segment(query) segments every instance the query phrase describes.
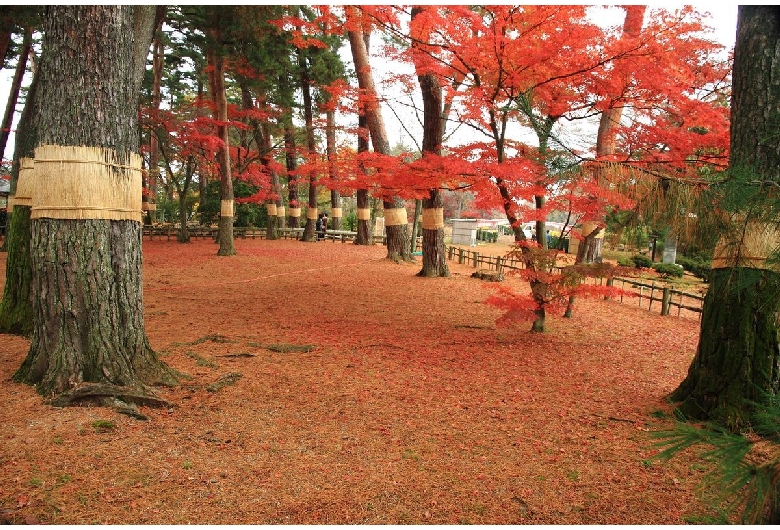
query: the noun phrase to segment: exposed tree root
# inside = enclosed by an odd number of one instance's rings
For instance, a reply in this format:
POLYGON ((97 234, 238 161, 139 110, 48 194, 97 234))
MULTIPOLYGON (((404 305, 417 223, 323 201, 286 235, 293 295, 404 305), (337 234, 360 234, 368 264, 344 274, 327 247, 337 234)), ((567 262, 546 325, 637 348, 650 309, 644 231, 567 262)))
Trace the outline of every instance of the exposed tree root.
POLYGON ((281 353, 288 353, 295 352, 306 353, 311 352, 315 347, 311 345, 302 345, 280 344, 271 344, 265 346, 265 349, 276 352, 281 353))
POLYGON ((209 392, 216 392, 222 389, 223 387, 233 385, 242 378, 242 374, 235 372, 230 372, 223 375, 218 380, 213 383, 209 384, 205 389, 209 392))
POLYGON ((138 419, 147 419, 138 409, 139 405, 159 408, 173 406, 170 402, 155 395, 147 390, 101 383, 87 383, 61 393, 46 403, 56 407, 81 406, 86 406, 90 405, 108 407, 122 413, 138 419))

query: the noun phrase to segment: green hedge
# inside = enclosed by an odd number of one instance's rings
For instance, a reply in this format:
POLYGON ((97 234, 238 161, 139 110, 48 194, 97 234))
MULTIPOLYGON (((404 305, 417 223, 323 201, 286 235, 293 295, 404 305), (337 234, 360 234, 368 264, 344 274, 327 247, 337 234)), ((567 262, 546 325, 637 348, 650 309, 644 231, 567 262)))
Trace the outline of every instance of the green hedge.
POLYGON ((631 258, 636 268, 651 268, 653 265, 653 261, 649 257, 642 255, 635 255, 631 257, 631 258))
POLYGON ((711 261, 704 259, 699 259, 678 255, 676 258, 676 262, 683 267, 684 270, 689 272, 695 276, 702 279, 706 282, 709 282, 711 270, 711 261))
POLYGON ((498 239, 498 230, 492 230, 481 228, 477 228, 476 236, 479 241, 491 242, 495 243, 498 239))
POLYGON ((663 277, 668 278, 679 278, 683 277, 684 273, 684 269, 680 265, 671 263, 657 263, 652 265, 652 268, 657 272, 663 277))

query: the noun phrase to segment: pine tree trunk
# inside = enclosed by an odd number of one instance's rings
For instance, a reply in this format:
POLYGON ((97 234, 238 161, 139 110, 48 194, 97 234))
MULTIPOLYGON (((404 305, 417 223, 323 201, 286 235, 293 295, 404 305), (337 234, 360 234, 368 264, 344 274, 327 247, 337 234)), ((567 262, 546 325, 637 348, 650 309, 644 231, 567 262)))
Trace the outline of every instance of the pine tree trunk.
POLYGON ((180 243, 190 243, 190 236, 188 228, 188 221, 186 211, 186 202, 188 183, 187 183, 184 189, 179 194, 179 219, 180 227, 177 236, 177 241, 180 243))
MULTIPOLYGON (((6 263, 6 279, 3 296, 0 302, 0 332, 28 335, 33 331, 33 316, 31 293, 32 269, 30 254, 31 227, 30 218, 30 204, 22 205, 17 202, 9 214, 5 243, 7 252, 6 263)), ((32 159, 37 141, 37 127, 33 118, 39 115, 36 111, 37 100, 36 95, 40 77, 38 68, 29 88, 26 102, 17 129, 11 184, 11 192, 15 196, 20 170, 20 161, 24 158, 32 159)))
MULTIPOLYGON (((355 245, 363 245, 368 246, 373 245, 373 240, 370 219, 362 219, 358 218, 357 225, 357 233, 355 241, 355 245)), ((357 190, 356 195, 356 205, 359 212, 361 210, 366 211, 370 208, 369 196, 367 190, 357 190)))
POLYGON ((735 270, 725 268, 712 270, 709 290, 704 300, 699 348, 686 378, 670 397, 687 417, 698 419, 708 419, 729 427, 737 428, 747 426, 745 411, 749 402, 761 402, 763 392, 774 394, 778 393, 778 376, 780 372, 780 352, 777 321, 780 312, 780 274, 772 271, 746 268, 735 270))
MULTIPOLYGON (((423 263, 422 268, 418 275, 424 277, 449 277, 450 273, 447 262, 443 227, 426 228, 426 222, 424 219, 422 231, 422 251, 423 263)), ((428 211, 438 210, 442 208, 442 200, 440 190, 429 190, 429 197, 423 200, 423 212, 428 211)))
POLYGON ((423 201, 420 199, 416 199, 414 212, 412 218, 412 226, 410 240, 410 251, 413 256, 416 251, 417 244, 417 240, 420 235, 420 229, 421 231, 420 223, 422 212, 422 207, 423 201))
MULTIPOLYGON (((610 107, 604 110, 601 114, 596 143, 596 157, 603 157, 616 154, 616 141, 617 133, 623 113, 623 104, 620 100, 622 93, 620 91, 611 95, 615 100, 610 107)), ((626 12, 623 27, 622 39, 635 39, 639 37, 643 23, 646 6, 640 5, 628 5, 623 7, 626 12)), ((604 239, 594 237, 600 233, 596 232, 591 234, 584 234, 585 238, 579 245, 575 263, 594 263, 601 259, 602 248, 604 239)), ((563 317, 568 318, 572 317, 576 297, 571 295, 563 317)), ((615 71, 614 76, 624 75, 624 72, 615 71)))
POLYGON ((5 112, 0 130, 0 158, 3 158, 13 122, 13 118, 24 75, 26 69, 27 59, 31 49, 32 43, 32 28, 26 28, 23 39, 23 43, 19 55, 17 65, 10 89, 5 112))
MULTIPOLYGON (((368 58, 368 47, 362 31, 349 31, 348 33, 353 59, 357 73, 359 88, 369 95, 376 98, 376 90, 368 58)), ((409 237, 408 222, 397 224, 385 225, 387 251, 387 258, 397 262, 406 261, 413 263, 414 259, 409 251, 409 237)), ((375 152, 381 154, 390 154, 390 146, 380 107, 376 106, 372 107, 361 109, 366 119, 366 123, 375 152)), ((404 201, 399 198, 395 198, 384 202, 385 210, 404 208, 404 201)))
POLYGON ((132 221, 74 220, 39 219, 34 222, 31 259, 36 266, 33 282, 33 293, 45 293, 45 303, 34 303, 35 330, 29 355, 15 376, 15 380, 37 385, 38 392, 43 395, 57 394, 83 382, 108 384, 120 387, 143 388, 145 384, 171 384, 176 381, 154 356, 145 334, 141 274, 141 224, 132 221))
MULTIPOLYGON (((673 401, 681 403, 681 410, 691 418, 713 420, 734 431, 748 427, 752 403, 763 401, 766 394, 777 394, 780 386, 780 273, 777 266, 762 260, 768 256, 746 248, 744 255, 754 258, 746 262, 736 259, 733 251, 723 259, 725 245, 715 250, 709 290, 704 302, 698 350, 686 378, 670 396, 673 401)), ((750 219, 749 214, 758 209, 771 192, 765 191, 780 181, 780 143, 768 139, 775 138, 780 117, 780 48, 780 9, 776 6, 739 6, 733 73, 730 167, 733 176, 746 175, 750 179, 741 186, 755 190, 754 201, 735 212, 742 225, 736 231, 746 233, 744 240, 754 239, 753 234, 767 226, 774 227, 766 232, 775 235, 773 245, 778 246, 775 218, 750 219), (757 186, 762 181, 768 185, 757 186)))
MULTIPOLYGON (((357 227, 357 234, 354 244, 368 246, 373 245, 371 218, 361 219, 360 211, 367 212, 370 207, 369 195, 368 190, 361 189, 356 191, 356 205, 358 212, 357 227)), ((369 152, 369 133, 366 113, 364 108, 358 108, 358 126, 357 153, 369 152)), ((363 45, 367 51, 370 46, 370 34, 366 33, 363 36, 363 45)))
MULTIPOLYGON (((372 229, 370 219, 361 219, 358 214, 357 227, 357 233, 355 241, 355 245, 373 245, 372 229)), ((369 148, 367 122, 364 113, 360 113, 358 117, 358 127, 359 131, 357 145, 357 149, 358 153, 367 152, 369 148)), ((370 204, 368 190, 362 189, 356 191, 356 205, 359 215, 361 211, 366 212, 370 208, 370 204)))
MULTIPOLYGON (((298 52, 298 58, 301 77, 301 87, 303 99, 303 106, 307 145, 307 153, 308 157, 313 157, 316 152, 316 143, 314 134, 313 111, 313 103, 307 61, 300 49, 298 52)), ((317 241, 318 235, 315 230, 316 226, 316 215, 318 207, 317 198, 317 178, 313 175, 309 177, 309 185, 307 219, 302 238, 303 241, 312 242, 317 241)))
MULTIPOLYGON (((409 236, 408 223, 385 225, 387 253, 387 258, 399 263, 403 261, 413 261, 409 249, 409 236)), ((404 201, 397 199, 393 201, 384 201, 384 206, 386 215, 389 210, 399 210, 404 208, 404 201)))
MULTIPOLYGON (((423 218, 422 227, 422 268, 418 275, 424 277, 446 277, 450 274, 446 259, 446 248, 444 242, 444 229, 441 191, 433 188, 429 190, 428 197, 422 201, 423 218)), ((440 156, 446 120, 442 91, 439 79, 416 62, 415 66, 423 102, 423 138, 422 147, 423 155, 427 154, 440 156)), ((424 11, 416 5, 411 12, 412 22, 424 11)), ((416 246, 416 234, 413 230, 412 239, 412 252, 416 246)), ((414 50, 420 45, 415 41, 412 45, 414 50)), ((417 212, 414 219, 416 228, 417 212)))
MULTIPOLYGON (((327 154, 329 162, 329 176, 332 183, 335 184, 337 177, 335 163, 337 157, 336 148, 336 120, 334 111, 330 110, 327 113, 327 154)), ((334 230, 341 230, 342 224, 342 214, 340 193, 335 189, 331 189, 331 217, 329 221, 330 228, 334 230)))
MULTIPOLYGON (((233 232, 234 208, 234 199, 229 148, 230 142, 227 125, 217 125, 217 136, 224 142, 218 153, 218 159, 220 171, 220 188, 221 214, 219 219, 218 240, 219 248, 216 255, 223 256, 231 256, 236 254, 233 232)), ((224 83, 224 63, 222 57, 211 48, 208 52, 208 60, 211 70, 210 74, 212 97, 215 102, 214 118, 223 124, 227 122, 227 108, 226 91, 224 83)), ((212 29, 212 36, 215 42, 220 42, 220 33, 218 29, 212 29)))
POLYGON ((0 303, 0 333, 8 333, 29 336, 33 330, 33 317, 30 293, 32 270, 30 259, 30 207, 15 205, 9 217, 8 228, 6 235, 7 253, 5 286, 2 299, 0 303))
MULTIPOLYGON (((157 204, 156 195, 160 175, 159 162, 159 148, 157 135, 151 131, 149 146, 149 169, 147 178, 146 193, 144 200, 148 214, 150 223, 155 224, 157 221, 156 208, 157 204)), ((155 30, 155 35, 153 45, 153 75, 152 98, 151 104, 153 109, 158 110, 161 104, 161 90, 164 62, 164 58, 162 26, 163 21, 161 17, 155 30)))
MULTIPOLYGON (((30 351, 23 364, 14 376, 15 380, 36 385, 37 392, 47 396, 59 394, 84 383, 99 383, 117 388, 115 395, 121 398, 123 387, 138 390, 152 398, 145 385, 176 383, 175 374, 155 357, 146 337, 143 314, 140 203, 137 220, 33 218, 31 231, 32 293, 34 325, 30 351)), ((144 40, 148 50, 154 19, 154 8, 126 6, 50 6, 46 22, 37 97, 41 103, 36 118, 39 144, 101 147, 115 152, 118 160, 129 159, 129 154, 138 151, 137 105, 145 54, 136 39, 144 40), (147 17, 148 24, 135 24, 147 17)), ((33 195, 33 213, 37 206, 33 195)))
POLYGON ((297 153, 295 137, 292 123, 285 123, 284 128, 285 161, 288 174, 288 204, 291 212, 287 220, 288 227, 293 228, 300 228, 300 215, 293 215, 293 212, 298 212, 300 208, 297 177, 294 173, 297 167, 297 153))

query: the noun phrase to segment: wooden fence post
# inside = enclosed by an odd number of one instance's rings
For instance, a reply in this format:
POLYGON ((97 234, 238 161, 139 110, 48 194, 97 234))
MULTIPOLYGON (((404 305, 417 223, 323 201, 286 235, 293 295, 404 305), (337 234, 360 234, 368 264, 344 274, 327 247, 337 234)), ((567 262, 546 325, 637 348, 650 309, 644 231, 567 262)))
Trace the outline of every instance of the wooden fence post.
POLYGON ((671 291, 669 287, 664 287, 663 291, 662 300, 662 306, 661 315, 666 316, 670 314, 670 309, 671 291))

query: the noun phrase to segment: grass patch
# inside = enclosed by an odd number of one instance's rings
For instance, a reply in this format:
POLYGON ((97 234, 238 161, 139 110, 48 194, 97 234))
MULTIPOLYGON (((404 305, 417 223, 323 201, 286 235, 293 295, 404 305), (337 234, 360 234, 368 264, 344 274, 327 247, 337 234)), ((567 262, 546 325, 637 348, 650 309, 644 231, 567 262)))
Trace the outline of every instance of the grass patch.
POLYGON ((109 420, 101 420, 103 419, 94 421, 91 425, 96 432, 100 433, 104 433, 113 431, 116 427, 116 425, 113 421, 109 420))

